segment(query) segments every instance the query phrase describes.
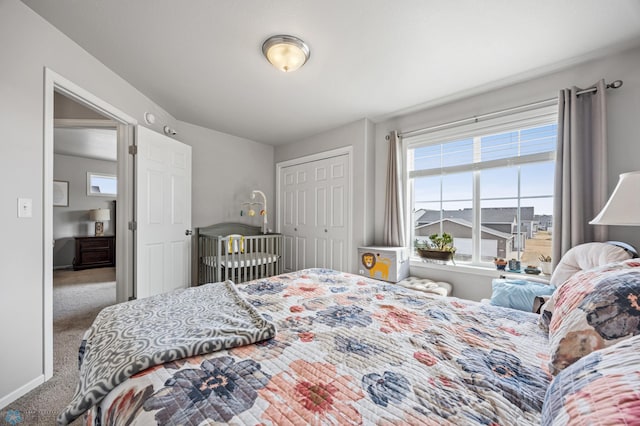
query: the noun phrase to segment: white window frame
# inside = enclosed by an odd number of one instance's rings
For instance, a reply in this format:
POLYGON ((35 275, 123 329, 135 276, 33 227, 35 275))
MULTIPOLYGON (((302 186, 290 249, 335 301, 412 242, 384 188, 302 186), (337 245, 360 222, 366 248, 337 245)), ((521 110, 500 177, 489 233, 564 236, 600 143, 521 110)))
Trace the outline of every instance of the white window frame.
MULTIPOLYGON (((438 130, 439 126, 433 131, 426 131, 417 135, 402 138, 404 172, 402 176, 406 196, 405 209, 405 223, 409 224, 406 230, 406 236, 413 257, 413 242, 415 238, 415 231, 413 217, 414 194, 413 185, 409 185, 410 179, 425 176, 438 176, 444 173, 453 173, 465 171, 473 171, 473 195, 472 206, 473 210, 472 231, 472 260, 470 264, 464 264, 465 267, 489 267, 490 263, 480 261, 481 229, 480 225, 481 199, 476 195, 480 193, 480 182, 478 178, 480 170, 492 168, 549 161, 555 160, 555 152, 533 154, 521 157, 500 159, 484 162, 480 164, 470 164, 434 169, 415 171, 409 169, 412 163, 410 153, 413 148, 471 138, 475 139, 488 135, 521 129, 558 123, 557 104, 546 106, 523 111, 453 127, 446 127, 438 130)), ((520 200, 520 192, 517 199, 520 200)))
POLYGON ((93 172, 87 172, 87 196, 115 197, 117 196, 117 193, 110 193, 94 192, 92 189, 92 178, 98 178, 111 179, 116 181, 116 189, 117 187, 117 176, 112 174, 99 173, 93 172))

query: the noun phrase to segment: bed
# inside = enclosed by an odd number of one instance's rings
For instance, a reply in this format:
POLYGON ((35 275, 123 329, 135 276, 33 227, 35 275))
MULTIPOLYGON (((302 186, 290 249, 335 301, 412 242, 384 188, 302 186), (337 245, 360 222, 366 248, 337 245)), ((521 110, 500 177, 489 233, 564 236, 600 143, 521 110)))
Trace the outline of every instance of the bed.
MULTIPOLYGON (((566 291, 545 316, 453 298, 422 293, 380 281, 326 269, 310 269, 238 284, 218 283, 197 287, 195 300, 202 301, 205 294, 227 288, 248 306, 237 310, 239 317, 260 321, 265 340, 232 344, 214 352, 172 357, 149 367, 130 370, 132 377, 114 380, 104 396, 85 398, 92 405, 84 416, 86 425, 129 424, 176 424, 193 425, 221 423, 275 425, 320 424, 520 425, 565 424, 570 420, 604 419, 599 410, 626 420, 640 421, 640 335, 578 358, 554 378, 551 372, 550 336, 558 338, 547 330, 563 328, 541 319, 558 318, 568 297, 566 291)), ((597 281, 603 274, 636 273, 640 277, 640 262, 590 274, 577 283, 597 281)), ((85 337, 105 335, 94 329, 105 325, 98 318, 85 337)), ((190 321, 203 316, 202 306, 195 302, 190 321)), ((60 417, 62 424, 81 413, 68 411, 60 417)), ((144 317, 150 314, 137 306, 133 311, 144 317)), ((178 296, 194 289, 177 291, 178 296)), ((640 278, 634 288, 640 291, 640 278)))
POLYGON ((263 234, 259 227, 233 222, 225 222, 203 227, 199 227, 194 229, 195 253, 194 259, 195 263, 193 272, 198 284, 231 280, 238 283, 260 278, 268 277, 282 273, 282 235, 273 233, 263 234))

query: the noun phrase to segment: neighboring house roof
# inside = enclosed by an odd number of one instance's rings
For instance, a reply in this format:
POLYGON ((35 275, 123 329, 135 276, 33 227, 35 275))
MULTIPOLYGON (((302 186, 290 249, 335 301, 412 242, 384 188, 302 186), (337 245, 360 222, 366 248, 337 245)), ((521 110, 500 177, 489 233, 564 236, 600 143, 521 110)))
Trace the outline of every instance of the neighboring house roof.
MULTIPOLYGON (((505 208, 482 208, 482 221, 489 223, 510 222, 514 221, 517 216, 517 207, 507 207, 505 208)), ((522 221, 529 221, 534 220, 534 207, 520 207, 520 217, 522 221)))
MULTIPOLYGON (((422 225, 416 227, 416 230, 435 225, 441 222, 447 221, 471 228, 472 226, 472 222, 462 219, 446 218, 441 220, 422 225)), ((485 233, 491 234, 503 239, 509 239, 513 238, 512 234, 508 233, 501 232, 491 228, 485 226, 481 226, 481 231, 485 233)))
POLYGON ((414 223, 417 223, 422 216, 423 216, 426 211, 425 209, 418 209, 413 212, 413 219, 414 223))
POLYGON ((536 215, 535 217, 538 222, 544 224, 548 224, 552 223, 552 215, 536 215))
MULTIPOLYGON (((432 223, 440 220, 441 216, 439 210, 428 210, 420 209, 424 212, 416 222, 419 224, 432 223)), ((460 219, 471 220, 472 216, 472 212, 471 209, 465 209, 461 210, 444 210, 442 215, 446 218, 456 218, 460 219)))
MULTIPOLYGON (((517 207, 506 207, 504 208, 481 208, 482 224, 498 224, 513 223, 517 216, 517 207)), ((432 210, 418 209, 415 213, 423 212, 421 216, 415 221, 418 225, 433 222, 440 220, 440 210, 432 210)), ((468 221, 472 221, 472 209, 467 208, 458 210, 444 210, 443 213, 444 218, 448 218, 463 219, 468 221)), ((521 221, 526 222, 535 221, 534 207, 521 207, 521 221)))

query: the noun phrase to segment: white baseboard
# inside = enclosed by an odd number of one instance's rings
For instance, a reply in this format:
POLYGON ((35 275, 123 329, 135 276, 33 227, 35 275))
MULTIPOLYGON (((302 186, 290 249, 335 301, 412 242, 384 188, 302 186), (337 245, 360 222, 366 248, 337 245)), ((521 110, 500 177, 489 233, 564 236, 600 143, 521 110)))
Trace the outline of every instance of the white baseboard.
POLYGON ((0 398, 0 409, 4 408, 21 397, 45 382, 44 375, 40 375, 26 384, 5 396, 0 398))
POLYGON ((73 269, 73 265, 61 265, 59 266, 54 266, 53 269, 56 270, 62 270, 73 269))

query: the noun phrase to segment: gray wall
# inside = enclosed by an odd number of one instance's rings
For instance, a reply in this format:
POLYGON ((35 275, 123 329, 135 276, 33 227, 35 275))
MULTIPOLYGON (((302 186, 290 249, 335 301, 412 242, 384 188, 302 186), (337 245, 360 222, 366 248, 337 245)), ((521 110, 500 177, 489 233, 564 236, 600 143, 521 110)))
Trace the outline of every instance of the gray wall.
POLYGON ((251 191, 255 189, 263 191, 267 198, 268 227, 275 230, 274 150, 272 146, 233 136, 180 121, 180 131, 178 138, 193 147, 192 169, 193 173, 192 196, 192 227, 208 226, 215 223, 232 221, 245 223, 262 227, 262 217, 258 215, 252 218, 240 215, 241 203, 249 201, 251 191))
MULTIPOLYGON (((210 154, 209 169, 199 162, 193 175, 193 182, 207 181, 210 188, 227 186, 234 195, 259 185, 273 192, 273 159, 270 149, 259 145, 239 148, 244 154, 251 154, 244 162, 247 171, 255 167, 256 172, 228 174, 212 179, 220 162, 229 162, 230 155, 220 158, 208 143, 232 144, 238 141, 215 132, 203 131, 178 121, 142 93, 121 78, 18 0, 0 0, 0 40, 9 41, 0 43, 0 57, 4 58, 0 73, 0 118, 4 129, 0 143, 0 193, 3 200, 0 216, 3 243, 0 248, 0 341, 12 346, 12 350, 0 350, 0 408, 43 380, 43 304, 44 300, 43 239, 43 104, 43 74, 47 67, 142 123, 145 111, 153 113, 158 120, 150 128, 161 133, 165 123, 178 131, 177 139, 193 146, 193 158, 199 161, 210 154), (17 214, 17 198, 33 199, 33 218, 19 218, 17 214), (269 172, 265 178, 256 179, 268 165, 269 172)), ((217 211, 205 187, 198 187, 193 200, 195 224, 208 224, 230 216, 231 212, 217 211), (208 200, 209 205, 200 208, 199 199, 208 200)))
POLYGON ((43 82, 44 68, 48 67, 98 97, 142 122, 144 111, 152 111, 163 122, 177 128, 176 121, 159 106, 114 73, 18 0, 1 0, 0 5, 0 54, 4 61, 0 69, 0 114, 3 130, 0 147, 0 195, 3 201, 0 216, 3 243, 0 247, 0 341, 11 346, 11 350, 0 351, 0 406, 43 378, 43 276, 43 162, 43 82), (17 198, 29 198, 33 200, 33 218, 17 218, 17 198))
POLYGON ((54 118, 69 119, 92 119, 105 120, 106 118, 100 114, 58 93, 54 93, 54 118))
MULTIPOLYGON (((637 126, 640 109, 640 47, 620 53, 616 53, 604 58, 573 66, 565 70, 479 95, 396 117, 376 124, 375 184, 382 189, 385 178, 387 152, 384 137, 392 128, 402 132, 436 125, 550 98, 556 97, 561 88, 573 86, 587 87, 604 77, 607 82, 619 79, 624 81, 623 87, 617 90, 608 90, 608 128, 609 154, 608 163, 609 187, 612 192, 620 173, 640 170, 640 156, 636 155, 638 145, 637 126)), ((465 272, 461 273, 435 268, 412 268, 411 274, 451 282, 454 286, 454 296, 477 300, 491 295, 491 276, 475 276, 465 272)), ((622 240, 640 248, 640 227, 615 227, 611 226, 609 239, 622 240)), ((384 198, 376 197, 375 224, 375 240, 380 242, 384 211, 384 198)))
POLYGON ((69 182, 69 207, 53 207, 53 237, 55 241, 53 253, 53 264, 55 268, 71 266, 75 253, 75 241, 73 237, 95 235, 94 222, 89 220, 88 210, 98 208, 111 209, 111 220, 103 223, 105 235, 114 235, 114 223, 115 213, 112 202, 116 198, 100 196, 88 196, 86 186, 87 172, 93 172, 116 175, 117 171, 117 162, 97 160, 63 155, 54 155, 54 180, 60 180, 69 182))
POLYGON ((316 136, 291 144, 276 146, 275 151, 275 163, 294 159, 339 148, 352 146, 353 176, 353 227, 352 264, 349 272, 357 272, 357 260, 356 251, 358 247, 371 244, 373 236, 373 209, 375 187, 372 185, 374 177, 372 167, 374 156, 373 143, 374 139, 372 123, 366 119, 362 119, 316 136))

